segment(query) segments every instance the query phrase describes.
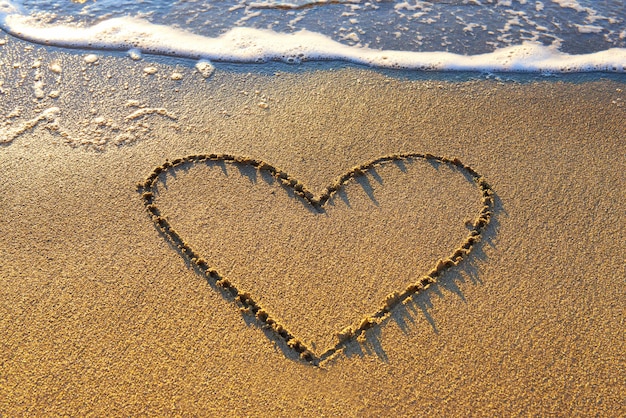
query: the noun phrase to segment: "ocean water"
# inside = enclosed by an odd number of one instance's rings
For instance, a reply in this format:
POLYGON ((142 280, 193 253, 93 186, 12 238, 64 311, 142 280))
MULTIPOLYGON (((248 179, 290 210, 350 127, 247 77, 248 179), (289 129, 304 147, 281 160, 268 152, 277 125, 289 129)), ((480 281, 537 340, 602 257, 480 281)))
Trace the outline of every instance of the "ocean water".
POLYGON ((37 43, 66 47, 119 50, 132 50, 134 54, 147 53, 226 62, 255 62, 282 61, 290 63, 317 60, 340 60, 377 67, 428 70, 449 70, 563 72, 599 71, 626 72, 626 6, 624 0, 446 0, 442 1, 394 0, 367 1, 363 0, 120 0, 0 0, 0 27, 10 34, 37 43))

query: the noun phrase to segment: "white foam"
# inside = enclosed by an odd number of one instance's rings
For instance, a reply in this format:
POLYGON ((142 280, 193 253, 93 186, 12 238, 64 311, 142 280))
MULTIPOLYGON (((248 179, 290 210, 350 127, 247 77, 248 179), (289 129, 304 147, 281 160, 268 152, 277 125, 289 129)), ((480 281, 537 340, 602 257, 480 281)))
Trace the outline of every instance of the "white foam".
POLYGON ((198 71, 204 78, 208 78, 214 73, 215 69, 215 68, 210 62, 210 61, 205 60, 201 60, 196 63, 195 67, 198 71))
POLYGON ((133 120, 145 117, 146 116, 155 114, 163 116, 173 120, 177 120, 177 117, 168 112, 168 110, 164 108, 142 108, 138 110, 125 117, 126 120, 133 120))
POLYGON ((552 2, 558 4, 560 7, 565 8, 570 8, 575 10, 578 12, 582 12, 586 10, 586 9, 579 4, 577 0, 552 0, 552 2))
POLYGON ((89 54, 84 57, 84 61, 89 64, 93 64, 97 62, 99 58, 97 55, 93 54, 89 54))
MULTIPOLYGON (((26 132, 33 129, 42 122, 45 124, 52 125, 56 124, 61 110, 57 107, 52 107, 45 110, 32 119, 22 122, 18 126, 5 128, 6 127, 0 127, 0 144, 5 144, 13 142, 17 138, 26 132)), ((6 117, 7 119, 19 116, 20 110, 19 108, 6 117)))
MULTIPOLYGON (((291 34, 279 33, 269 30, 246 28, 234 28, 216 38, 207 37, 131 17, 113 18, 88 27, 43 24, 0 1, 0 26, 12 35, 37 43, 64 47, 127 51, 132 49, 137 52, 225 62, 247 63, 273 61, 282 61, 292 63, 315 60, 339 60, 382 68, 391 68, 433 70, 530 72, 571 72, 594 71, 626 72, 626 48, 615 48, 587 54, 573 55, 560 52, 557 48, 529 42, 496 50, 490 53, 468 56, 444 52, 422 52, 379 50, 362 47, 345 45, 319 33, 304 30, 291 34)), ((573 6, 575 1, 560 1, 564 5, 573 6)))
POLYGON ((577 29, 579 33, 601 33, 604 29, 604 28, 600 26, 590 25, 586 25, 574 24, 574 25, 577 29))

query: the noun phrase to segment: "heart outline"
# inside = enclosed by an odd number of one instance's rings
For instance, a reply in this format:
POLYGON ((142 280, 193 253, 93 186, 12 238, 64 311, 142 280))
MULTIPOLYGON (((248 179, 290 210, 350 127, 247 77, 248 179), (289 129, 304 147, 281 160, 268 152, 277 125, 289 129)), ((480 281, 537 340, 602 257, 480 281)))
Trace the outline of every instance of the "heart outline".
POLYGON ((402 153, 386 155, 366 162, 351 169, 339 177, 318 196, 307 190, 305 186, 287 173, 263 161, 247 157, 227 154, 205 154, 191 155, 170 161, 166 160, 162 165, 155 167, 145 181, 137 185, 146 210, 160 234, 177 249, 178 253, 200 274, 222 291, 222 295, 238 304, 242 313, 254 316, 261 328, 271 330, 276 337, 284 341, 289 348, 308 364, 318 366, 338 352, 350 342, 363 336, 366 331, 384 321, 396 306, 428 288, 438 280, 443 274, 469 256, 474 246, 480 241, 494 213, 494 192, 483 176, 457 158, 440 157, 427 153, 402 153), (448 257, 438 260, 434 267, 426 274, 400 292, 394 291, 385 298, 383 306, 370 315, 365 315, 357 327, 348 326, 336 334, 337 343, 319 355, 314 353, 258 304, 248 292, 242 292, 230 281, 213 268, 185 242, 162 214, 155 202, 155 187, 160 176, 185 164, 193 164, 211 161, 251 166, 259 171, 265 170, 277 180, 284 188, 289 188, 317 211, 321 211, 326 202, 350 180, 366 173, 377 166, 390 162, 417 159, 444 164, 453 167, 473 180, 480 190, 482 207, 474 221, 467 237, 448 257))

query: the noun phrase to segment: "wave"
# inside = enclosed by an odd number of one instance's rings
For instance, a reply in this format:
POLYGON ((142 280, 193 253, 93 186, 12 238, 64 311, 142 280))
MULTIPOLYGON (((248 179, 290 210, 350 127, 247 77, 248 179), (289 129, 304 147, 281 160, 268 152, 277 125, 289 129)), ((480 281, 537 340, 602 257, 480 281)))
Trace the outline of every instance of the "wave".
POLYGON ((9 34, 31 42, 58 47, 123 51, 132 50, 148 54, 236 63, 260 63, 274 61, 293 63, 328 60, 343 61, 380 68, 415 70, 502 72, 535 72, 552 73, 600 71, 626 73, 626 48, 614 48, 586 54, 569 54, 562 52, 555 46, 547 46, 529 41, 516 45, 497 49, 492 52, 473 55, 464 55, 447 52, 428 52, 381 50, 342 44, 320 33, 304 30, 293 33, 280 33, 273 30, 236 27, 217 37, 204 36, 168 26, 156 24, 134 17, 120 17, 108 19, 96 24, 84 27, 70 24, 44 24, 31 16, 21 13, 13 3, 0 0, 0 27, 9 34))

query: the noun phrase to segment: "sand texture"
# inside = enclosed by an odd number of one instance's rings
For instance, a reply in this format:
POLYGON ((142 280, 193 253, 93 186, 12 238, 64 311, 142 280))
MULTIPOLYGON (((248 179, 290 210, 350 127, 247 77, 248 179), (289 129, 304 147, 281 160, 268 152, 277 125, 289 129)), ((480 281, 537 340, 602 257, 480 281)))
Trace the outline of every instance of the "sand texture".
POLYGON ((86 415, 129 416, 508 416, 512 415, 619 416, 626 414, 625 298, 626 258, 626 83, 600 80, 592 82, 417 81, 364 69, 308 67, 221 67, 207 80, 188 61, 173 64, 146 57, 141 61, 103 55, 89 64, 82 53, 47 50, 12 39, 1 47, 0 202, 0 416, 86 415), (356 339, 340 333, 383 307, 390 293, 401 292, 430 273, 470 237, 486 205, 479 178, 489 185, 489 223, 455 265, 447 266, 431 285, 396 303, 356 339), (249 297, 317 357, 343 337, 344 342, 336 352, 313 365, 242 301, 217 282, 225 278, 249 297), (147 206, 154 205, 187 248, 163 231, 147 206), (358 166, 382 157, 403 154, 429 155, 433 158, 395 158, 365 169, 358 166), (252 158, 254 165, 220 158, 188 159, 210 154, 252 158), (343 179, 321 205, 318 199, 339 179, 343 179), (298 183, 285 184, 272 166, 298 183), (471 169, 467 172, 450 162, 455 158, 471 169), (169 165, 146 184, 157 166, 169 165), (143 73, 146 66, 157 68, 154 74, 143 73))

